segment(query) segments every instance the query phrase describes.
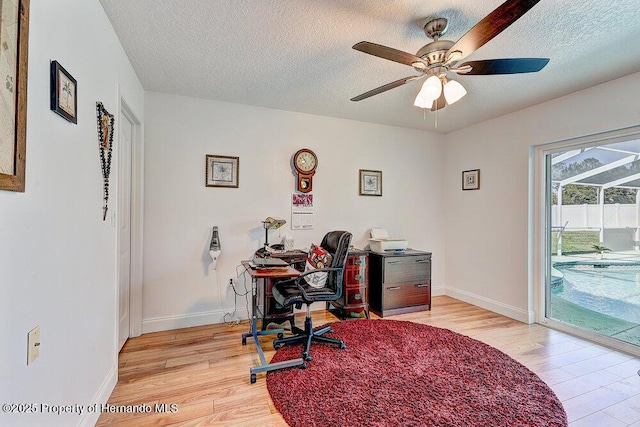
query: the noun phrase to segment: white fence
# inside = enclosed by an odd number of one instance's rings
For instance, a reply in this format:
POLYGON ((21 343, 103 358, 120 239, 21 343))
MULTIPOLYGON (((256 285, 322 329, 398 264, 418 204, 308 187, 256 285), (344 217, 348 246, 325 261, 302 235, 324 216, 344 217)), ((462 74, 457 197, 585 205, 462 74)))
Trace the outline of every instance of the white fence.
MULTIPOLYGON (((565 230, 591 230, 601 232, 600 238, 604 246, 614 251, 626 251, 638 248, 640 244, 638 240, 638 206, 634 204, 605 204, 603 211, 600 205, 566 205, 562 206, 562 215, 560 219, 558 206, 552 206, 552 225, 558 232, 563 226, 565 230), (604 225, 601 221, 602 212, 604 212, 604 225)), ((557 254, 561 255, 561 246, 559 245, 557 254)))
MULTIPOLYGON (((566 224, 566 229, 600 229, 602 225, 601 218, 601 209, 600 205, 562 205, 562 217, 558 216, 560 212, 557 205, 552 205, 552 227, 561 227, 566 224)), ((625 228, 629 227, 634 228, 638 226, 636 216, 637 218, 638 207, 634 204, 604 204, 604 228, 625 228)))

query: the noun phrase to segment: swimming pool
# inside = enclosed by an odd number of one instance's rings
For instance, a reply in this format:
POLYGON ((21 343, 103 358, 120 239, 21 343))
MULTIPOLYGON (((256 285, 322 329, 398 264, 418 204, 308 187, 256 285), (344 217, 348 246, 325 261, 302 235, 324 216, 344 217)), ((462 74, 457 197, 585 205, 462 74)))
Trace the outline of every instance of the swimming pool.
POLYGON ((634 323, 640 323, 640 265, 572 262, 573 263, 555 263, 554 268, 564 275, 560 286, 554 286, 551 291, 553 295, 590 310, 634 323))

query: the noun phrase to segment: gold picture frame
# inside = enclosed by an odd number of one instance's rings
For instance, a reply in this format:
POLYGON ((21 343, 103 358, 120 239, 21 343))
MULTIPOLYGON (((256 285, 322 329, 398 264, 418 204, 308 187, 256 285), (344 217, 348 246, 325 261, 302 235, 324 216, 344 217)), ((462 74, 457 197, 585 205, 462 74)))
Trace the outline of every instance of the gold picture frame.
POLYGON ((0 87, 0 96, 4 98, 5 102, 1 103, 0 117, 6 117, 0 124, 0 190, 20 192, 25 192, 26 158, 27 89, 28 54, 29 0, 20 0, 14 3, 8 1, 0 2, 2 20, 0 24, 0 43, 3 47, 0 51, 0 56, 10 56, 0 61, 0 74, 3 78, 3 83, 0 87))
POLYGON ((239 157, 219 155, 206 155, 206 181, 205 183, 207 187, 218 187, 239 188, 239 157))
POLYGON ((372 170, 367 170, 359 169, 359 195, 364 196, 382 196, 382 171, 372 170))

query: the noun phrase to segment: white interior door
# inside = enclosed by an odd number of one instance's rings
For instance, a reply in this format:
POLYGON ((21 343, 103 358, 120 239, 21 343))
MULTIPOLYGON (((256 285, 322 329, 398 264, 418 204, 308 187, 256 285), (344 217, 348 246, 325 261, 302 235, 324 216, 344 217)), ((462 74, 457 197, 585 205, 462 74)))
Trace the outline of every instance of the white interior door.
POLYGON ((119 139, 119 173, 118 177, 119 189, 119 212, 118 231, 119 235, 118 286, 118 317, 119 321, 118 332, 118 350, 120 350, 130 335, 130 302, 131 280, 131 201, 132 161, 132 146, 134 126, 125 114, 120 114, 119 139))

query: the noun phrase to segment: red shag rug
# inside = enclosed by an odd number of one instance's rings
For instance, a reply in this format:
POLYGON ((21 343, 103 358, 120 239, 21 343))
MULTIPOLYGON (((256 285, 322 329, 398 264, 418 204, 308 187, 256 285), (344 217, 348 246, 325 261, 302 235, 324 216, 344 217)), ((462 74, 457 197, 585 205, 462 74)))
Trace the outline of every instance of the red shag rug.
MULTIPOLYGON (((449 330, 405 321, 363 319, 344 321, 332 324, 335 333, 326 335, 343 339, 348 348, 344 350, 321 344, 313 344, 307 369, 291 368, 267 373, 267 386, 276 407, 290 426, 320 427, 391 426, 568 426, 567 417, 562 405, 554 393, 537 375, 504 353, 479 341, 449 330)), ((301 357, 301 345, 283 347, 275 353, 272 362, 301 357)))

